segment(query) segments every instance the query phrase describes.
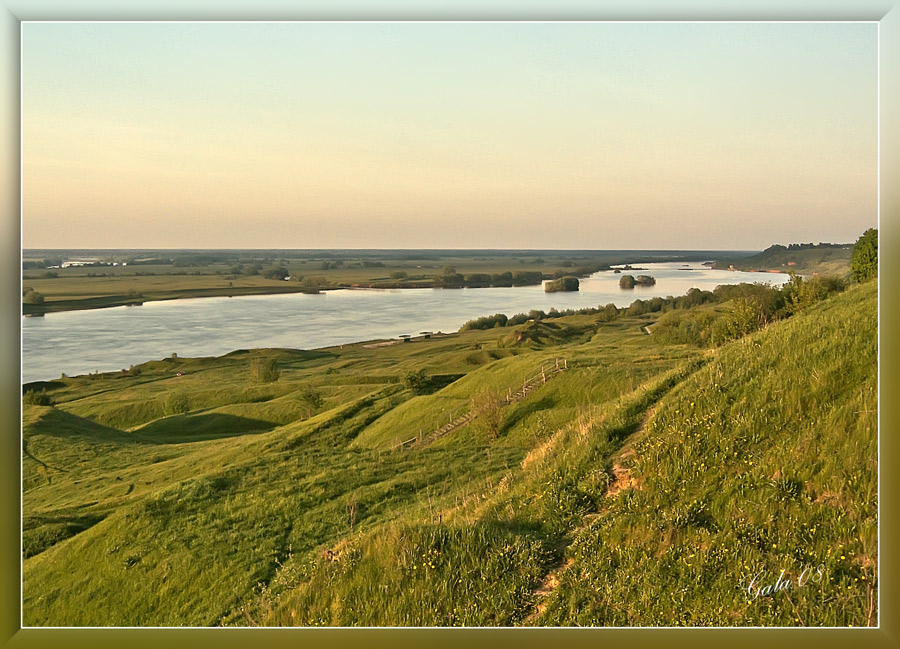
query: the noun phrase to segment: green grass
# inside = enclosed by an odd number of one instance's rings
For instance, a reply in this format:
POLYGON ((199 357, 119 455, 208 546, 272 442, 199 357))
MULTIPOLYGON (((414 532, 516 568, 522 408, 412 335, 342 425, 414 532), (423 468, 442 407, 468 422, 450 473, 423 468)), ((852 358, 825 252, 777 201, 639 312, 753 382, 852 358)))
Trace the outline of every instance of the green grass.
POLYGON ((728 346, 707 366, 665 398, 636 448, 630 464, 642 487, 619 496, 588 529, 578 534, 569 554, 575 563, 565 574, 542 624, 657 625, 862 626, 876 622, 877 504, 877 458, 876 289, 874 283, 854 289, 788 321, 728 346), (794 579, 793 590, 758 598, 742 589, 759 570, 768 571, 761 585, 773 583, 783 569, 794 579), (798 589, 797 580, 805 567, 823 565, 824 579, 798 589))
POLYGON ((849 244, 833 247, 829 246, 790 250, 784 247, 773 246, 766 250, 755 255, 724 259, 715 262, 714 268, 728 269, 732 265, 736 270, 751 271, 761 271, 774 270, 780 272, 791 271, 806 275, 818 274, 844 278, 848 278, 850 274, 850 265, 854 244, 849 244))
POLYGON ((853 288, 783 322, 711 352, 684 345, 659 343, 642 330, 652 316, 622 317, 608 324, 590 315, 442 336, 383 347, 352 345, 309 352, 251 349, 216 358, 155 360, 123 373, 59 379, 44 386, 55 406, 23 405, 24 621, 26 625, 667 625, 853 625, 867 623, 875 559, 876 286, 871 284, 853 288), (479 419, 422 449, 389 450, 393 443, 429 429, 485 392, 500 395, 562 358, 569 368, 523 400, 504 408, 496 436, 479 419), (753 568, 796 570, 804 560, 826 564, 827 583, 745 603, 737 585, 753 568), (281 376, 276 382, 252 383, 248 369, 255 358, 275 359, 281 376), (625 466, 641 485, 608 499, 614 464, 625 466), (402 384, 405 374, 417 369, 436 379, 432 393, 416 395, 402 384), (568 560, 539 616, 538 586, 568 560), (306 386, 315 386, 325 403, 312 413, 299 398, 306 386), (173 394, 181 395, 182 412, 171 412, 173 394))

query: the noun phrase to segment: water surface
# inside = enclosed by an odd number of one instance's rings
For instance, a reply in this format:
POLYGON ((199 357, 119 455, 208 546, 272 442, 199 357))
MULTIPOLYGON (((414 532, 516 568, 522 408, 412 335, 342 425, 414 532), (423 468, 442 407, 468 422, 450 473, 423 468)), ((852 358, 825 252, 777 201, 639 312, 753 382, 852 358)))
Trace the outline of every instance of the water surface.
POLYGON ((275 347, 309 349, 429 331, 455 332, 466 320, 501 312, 509 316, 534 309, 542 310, 595 307, 613 303, 620 307, 629 305, 636 299, 682 295, 693 287, 710 290, 721 284, 765 281, 779 286, 789 279, 787 275, 712 270, 697 263, 647 263, 629 274, 649 274, 657 278, 656 286, 624 290, 617 285, 620 275, 607 270, 582 280, 579 292, 546 293, 542 286, 466 289, 338 290, 316 295, 299 294, 202 298, 152 302, 139 306, 53 313, 37 318, 22 318, 23 382, 56 378, 63 372, 71 376, 96 371, 115 371, 149 360, 157 360, 175 353, 184 357, 216 356, 238 349, 275 347))

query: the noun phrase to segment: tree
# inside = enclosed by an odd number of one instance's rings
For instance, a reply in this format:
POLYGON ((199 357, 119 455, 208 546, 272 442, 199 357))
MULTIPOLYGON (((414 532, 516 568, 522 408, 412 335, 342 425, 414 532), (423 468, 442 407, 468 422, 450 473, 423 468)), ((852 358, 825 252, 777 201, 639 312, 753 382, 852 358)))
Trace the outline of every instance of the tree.
POLYGON ((429 389, 430 382, 423 369, 408 372, 404 377, 403 381, 406 388, 411 390, 417 394, 423 394, 429 389))
POLYGON ((40 391, 32 390, 25 391, 23 398, 24 403, 28 404, 44 406, 51 406, 54 404, 54 400, 46 393, 46 389, 41 389, 40 391))
POLYGON ((23 297, 23 302, 29 304, 42 304, 44 301, 44 296, 40 293, 33 290, 29 290, 23 297))
POLYGON ((859 282, 863 282, 875 277, 877 277, 877 261, 878 239, 877 229, 872 228, 865 231, 860 237, 854 246, 851 264, 851 276, 854 281, 859 282))
POLYGON ((477 417, 481 422, 484 429, 491 439, 496 439, 500 434, 503 424, 504 419, 501 400, 499 396, 489 389, 486 388, 476 394, 472 401, 473 410, 477 411, 477 417))
POLYGON ((298 395, 300 401, 307 407, 307 417, 310 417, 314 411, 321 407, 323 403, 323 399, 319 391, 312 385, 307 384, 300 388, 298 395))
POLYGON ((406 279, 408 276, 406 271, 395 271, 391 273, 391 279, 406 279))
POLYGON ((629 274, 625 274, 620 277, 619 284, 620 288, 630 289, 635 287, 635 280, 633 276, 629 274))
POLYGON ((286 268, 282 267, 274 268, 265 271, 263 275, 264 279, 280 280, 284 280, 288 277, 290 273, 286 268))

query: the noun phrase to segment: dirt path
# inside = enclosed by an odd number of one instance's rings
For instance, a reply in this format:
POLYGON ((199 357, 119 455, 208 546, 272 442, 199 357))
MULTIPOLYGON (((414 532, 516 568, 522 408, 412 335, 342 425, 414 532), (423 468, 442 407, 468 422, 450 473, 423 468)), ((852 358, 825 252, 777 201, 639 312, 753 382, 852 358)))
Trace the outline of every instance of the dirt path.
MULTIPOLYGON (((655 413, 659 402, 658 400, 645 414, 637 429, 628 437, 618 451, 612 456, 613 462, 609 484, 605 493, 605 498, 613 498, 623 491, 631 489, 641 489, 640 481, 632 475, 631 470, 619 463, 634 455, 634 443, 645 431, 647 425, 655 413)), ((549 599, 559 586, 562 575, 574 564, 574 560, 563 558, 552 567, 539 585, 532 593, 537 602, 534 609, 523 621, 523 625, 530 626, 545 612, 549 604, 549 599)), ((602 506, 599 511, 585 514, 581 524, 569 533, 568 537, 573 540, 603 514, 606 508, 602 506)), ((571 540, 566 546, 570 546, 571 540)))

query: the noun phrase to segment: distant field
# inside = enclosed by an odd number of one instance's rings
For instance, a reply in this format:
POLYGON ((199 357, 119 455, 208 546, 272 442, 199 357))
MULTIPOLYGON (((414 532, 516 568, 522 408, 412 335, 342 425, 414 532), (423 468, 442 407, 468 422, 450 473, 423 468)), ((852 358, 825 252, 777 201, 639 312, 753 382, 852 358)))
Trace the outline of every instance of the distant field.
POLYGON ((358 285, 386 288, 432 287, 451 277, 461 285, 488 285, 512 280, 496 277, 504 273, 528 275, 527 283, 538 283, 543 279, 592 272, 618 263, 676 260, 711 260, 717 254, 710 251, 307 251, 302 257, 295 251, 284 251, 284 257, 269 251, 249 252, 209 251, 201 252, 168 251, 164 254, 135 253, 124 251, 48 251, 24 252, 23 295, 30 289, 42 296, 41 303, 23 303, 23 312, 27 314, 67 310, 99 308, 147 301, 212 296, 305 292, 358 285), (79 257, 95 257, 103 263, 129 264, 54 268, 27 267, 79 257), (265 272, 283 268, 291 279, 266 279, 265 272))

